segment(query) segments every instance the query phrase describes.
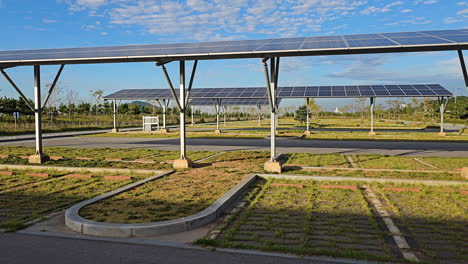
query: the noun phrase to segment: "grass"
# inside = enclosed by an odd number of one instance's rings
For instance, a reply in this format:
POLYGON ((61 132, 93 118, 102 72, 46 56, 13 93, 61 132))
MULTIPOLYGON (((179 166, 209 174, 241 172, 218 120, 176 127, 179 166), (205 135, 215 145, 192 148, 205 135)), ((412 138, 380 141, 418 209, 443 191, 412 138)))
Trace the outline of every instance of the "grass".
POLYGON ((325 255, 337 257, 345 257, 380 260, 391 260, 395 259, 384 242, 385 232, 380 231, 369 210, 368 206, 359 191, 331 189, 323 189, 319 187, 325 184, 338 184, 334 182, 326 182, 275 180, 270 179, 255 198, 253 198, 249 207, 237 217, 223 231, 221 237, 216 240, 205 239, 197 241, 198 244, 225 247, 253 249, 268 251, 275 251, 305 255, 325 255), (276 183, 295 184, 302 184, 304 188, 271 185, 272 181, 276 183))
MULTIPOLYGON (((222 130, 222 133, 216 135, 214 132, 200 131, 186 131, 186 138, 234 138, 251 139, 255 139, 264 138, 268 133, 264 131, 255 131, 257 130, 246 131, 222 130)), ((180 136, 179 132, 160 133, 156 132, 121 132, 117 133, 104 133, 88 135, 82 135, 79 137, 99 137, 138 138, 179 138, 180 136)))
POLYGON ((447 136, 444 137, 440 136, 435 132, 431 133, 432 132, 377 132, 377 135, 373 136, 369 136, 367 132, 358 132, 354 131, 348 132, 338 132, 330 131, 322 132, 324 131, 318 132, 313 131, 311 135, 305 136, 304 139, 313 140, 337 140, 380 141, 420 141, 443 142, 451 141, 464 142, 468 142, 468 135, 460 135, 457 133, 447 133, 447 136))
MULTIPOLYGON (((358 167, 362 168, 385 169, 423 170, 435 170, 435 169, 417 161, 412 157, 391 156, 377 155, 352 155, 353 160, 357 163, 358 167)), ((448 162, 450 162, 451 158, 443 158, 448 162)))
MULTIPOLYGON (((398 192, 380 191, 389 203, 395 210, 407 229, 405 235, 413 238, 421 253, 419 257, 424 261, 435 263, 466 263, 468 260, 468 241, 466 240, 468 216, 467 203, 468 205, 468 195, 459 192, 467 189, 468 185, 456 187, 440 187, 418 186, 422 191, 416 193, 410 192, 398 192)), ((414 188, 416 186, 406 186, 414 188)))
POLYGON ((459 169, 463 167, 468 167, 468 158, 457 158, 431 157, 423 157, 422 160, 437 167, 441 169, 452 170, 459 169))
POLYGON ((468 181, 464 178, 463 178, 459 172, 443 172, 439 173, 419 172, 410 172, 388 171, 375 171, 355 170, 335 169, 331 170, 319 169, 300 169, 294 166, 290 167, 286 166, 283 171, 283 174, 305 175, 316 176, 356 177, 373 178, 407 179, 428 180, 445 180, 464 181, 468 181))
MULTIPOLYGON (((178 151, 168 151, 152 149, 143 149, 85 148, 53 147, 45 147, 44 152, 52 156, 62 156, 66 159, 56 161, 52 160, 40 165, 51 166, 93 167, 107 167, 118 168, 141 169, 167 169, 171 167, 169 164, 160 164, 160 162, 177 159, 180 155, 178 151), (125 161, 130 161, 142 158, 152 160, 156 163, 151 163, 117 162, 110 162, 105 160, 105 158, 121 158, 125 161), (75 157, 90 157, 94 160, 76 160, 75 157)), ((30 147, 16 146, 0 146, 0 154, 6 154, 11 156, 8 158, 0 159, 0 164, 28 164, 28 160, 18 158, 18 156, 34 154, 34 148, 30 147)), ((188 151, 187 154, 193 160, 197 160, 214 154, 217 152, 203 151, 188 151)))
MULTIPOLYGON (((28 221, 46 216, 46 215, 63 209, 82 200, 87 199, 128 184, 136 180, 105 180, 98 174, 92 174, 97 177, 89 178, 56 178, 50 181, 41 182, 24 188, 16 188, 0 193, 0 227, 12 231, 18 228, 22 228, 28 221)), ((55 176, 67 174, 62 172, 54 175, 55 176)))
POLYGON ((293 165, 298 164, 302 166, 320 167, 333 165, 336 166, 350 167, 350 165, 343 154, 322 154, 300 153, 291 153, 288 160, 286 164, 289 165, 293 165))
POLYGON ((204 209, 210 205, 241 180, 245 175, 245 171, 228 171, 221 169, 198 168, 187 171, 180 171, 161 179, 157 180, 123 193, 87 206, 80 211, 80 215, 88 219, 101 222, 124 223, 138 223, 162 221, 174 219, 194 214, 204 209))

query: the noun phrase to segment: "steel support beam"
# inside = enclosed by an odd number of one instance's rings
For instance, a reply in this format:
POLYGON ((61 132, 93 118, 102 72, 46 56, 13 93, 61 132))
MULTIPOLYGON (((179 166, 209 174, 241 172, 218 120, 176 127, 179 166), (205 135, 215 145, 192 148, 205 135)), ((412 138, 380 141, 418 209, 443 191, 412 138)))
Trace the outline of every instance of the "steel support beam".
POLYGON ((219 99, 214 99, 214 103, 216 115, 216 131, 220 131, 219 126, 219 116, 221 100, 219 99))
POLYGON ((194 122, 194 107, 195 106, 191 105, 191 125, 192 125, 196 124, 194 122))
POLYGON ((42 111, 41 100, 41 85, 40 66, 35 64, 34 69, 34 98, 35 126, 35 155, 43 155, 42 144, 42 122, 41 115, 42 111))
POLYGON ((438 97, 439 106, 440 112, 440 130, 439 135, 443 136, 444 134, 445 136, 444 127, 444 114, 448 100, 443 97, 438 97))
MULTIPOLYGON (((188 105, 188 103, 190 96, 191 91, 193 84, 194 78, 196 71, 198 63, 198 60, 195 60, 194 63, 191 74, 189 84, 187 91, 187 97, 186 95, 185 105, 188 105)), ((192 123, 193 125, 193 120, 192 123)))
POLYGON ((163 129, 166 129, 166 117, 167 107, 169 104, 170 100, 168 98, 166 103, 166 99, 162 99, 163 105, 162 103, 163 117, 163 129))
POLYGON ((466 66, 462 50, 458 50, 458 53, 461 66, 464 79, 465 83, 465 86, 468 90, 468 75, 466 66))
POLYGON ((369 135, 375 135, 374 128, 374 113, 375 101, 375 97, 370 97, 370 129, 369 135))
POLYGON ((277 92, 276 94, 278 80, 279 66, 279 57, 274 57, 269 59, 270 61, 270 73, 268 73, 268 69, 267 60, 263 59, 264 68, 264 72, 266 81, 270 104, 271 112, 270 123, 271 121, 270 132, 270 141, 271 139, 270 146, 270 162, 276 162, 276 130, 277 116, 276 118, 277 110, 277 92))
MULTIPOLYGON (((182 106, 180 102, 185 102, 178 98, 177 94, 176 93, 169 75, 165 66, 163 65, 161 66, 167 82, 173 96, 176 102, 179 109, 180 110, 182 110, 182 106)), ((184 62, 184 70, 185 68, 185 61, 181 61, 181 63, 184 62)), ((184 79, 185 77, 185 71, 184 73, 184 79)), ((185 96, 185 91, 184 94, 185 96)), ((185 84, 184 85, 185 87, 185 84)))
POLYGON ((116 133, 117 131, 117 119, 116 121, 117 113, 117 101, 115 100, 113 100, 113 128, 116 133))
POLYGON ((43 104, 42 107, 43 108, 45 107, 56 86, 56 84, 57 84, 61 74, 63 70, 65 65, 62 64, 59 69, 58 73, 57 73, 55 78, 52 84, 49 89, 46 99, 45 99, 43 104))
POLYGON ((226 126, 226 105, 223 105, 223 109, 224 121, 224 126, 226 126))
POLYGON ((305 99, 306 107, 306 133, 310 133, 310 119, 309 102, 309 98, 307 98, 305 99))
POLYGON ((30 104, 30 103, 26 97, 21 91, 15 83, 3 69, 0 69, 0 71, 4 76, 6 79, 17 92, 19 94, 21 99, 23 99, 27 106, 34 112, 35 110, 34 106, 30 104))
POLYGON ((258 111, 258 126, 261 126, 261 105, 257 105, 258 111))
MULTIPOLYGON (((184 62, 183 60, 179 62, 179 78, 180 82, 179 87, 180 92, 178 105, 180 106, 180 151, 181 151, 180 155, 180 159, 185 160, 187 159, 186 154, 186 125, 185 118, 186 110, 186 106, 185 101, 186 103, 185 95, 186 97, 185 82, 185 60, 184 62)), ((174 98, 177 100, 177 97, 174 98)))

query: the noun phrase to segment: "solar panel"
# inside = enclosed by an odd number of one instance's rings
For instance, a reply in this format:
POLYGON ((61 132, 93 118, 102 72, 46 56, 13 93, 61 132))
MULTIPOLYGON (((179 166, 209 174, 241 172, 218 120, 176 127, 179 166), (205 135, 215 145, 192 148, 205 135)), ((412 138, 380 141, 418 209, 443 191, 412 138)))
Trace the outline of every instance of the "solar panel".
MULTIPOLYGON (((307 86, 285 87, 278 87, 277 92, 277 98, 344 98, 367 97, 430 97, 439 96, 450 97, 454 95, 438 84, 422 84, 408 85, 360 85, 338 86, 307 86)), ((196 88, 191 90, 190 99, 204 99, 208 100, 215 99, 268 99, 267 90, 265 87, 240 87, 236 88, 196 88)), ((169 89, 125 89, 104 97, 104 99, 112 100, 173 99, 172 95, 169 89)), ((179 94, 178 88, 175 94, 179 94)))
MULTIPOLYGON (((249 99, 244 99, 220 99, 219 101, 220 105, 237 105, 252 106, 265 105, 269 105, 269 99, 265 98, 249 99)), ((215 99, 193 99, 189 101, 189 104, 195 106, 208 106, 213 105, 216 103, 215 99)), ((281 99, 278 99, 278 104, 280 103, 281 99)))
POLYGON ((262 58, 273 53, 283 56, 294 56, 301 55, 308 56, 325 54, 330 55, 348 53, 356 54, 377 52, 381 53, 390 52, 452 50, 463 50, 468 48, 468 31, 463 29, 443 30, 412 32, 404 32, 373 34, 359 34, 353 35, 266 39, 227 41, 188 43, 161 44, 73 48, 20 50, 0 51, 0 67, 17 66, 23 65, 58 64, 99 63, 145 61, 192 59, 202 60, 207 59, 262 58))

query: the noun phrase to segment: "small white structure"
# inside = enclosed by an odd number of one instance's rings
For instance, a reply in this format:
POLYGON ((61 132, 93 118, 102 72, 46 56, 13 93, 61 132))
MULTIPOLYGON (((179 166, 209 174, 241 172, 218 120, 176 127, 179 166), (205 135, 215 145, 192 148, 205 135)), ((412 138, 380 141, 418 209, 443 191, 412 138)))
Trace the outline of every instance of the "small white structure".
POLYGON ((338 109, 340 108, 336 107, 336 110, 335 108, 334 113, 338 114, 342 114, 343 112, 338 109))
POLYGON ((157 126, 156 130, 157 129, 158 130, 160 129, 159 122, 159 116, 154 117, 150 116, 143 116, 143 131, 153 131, 153 126, 157 126))

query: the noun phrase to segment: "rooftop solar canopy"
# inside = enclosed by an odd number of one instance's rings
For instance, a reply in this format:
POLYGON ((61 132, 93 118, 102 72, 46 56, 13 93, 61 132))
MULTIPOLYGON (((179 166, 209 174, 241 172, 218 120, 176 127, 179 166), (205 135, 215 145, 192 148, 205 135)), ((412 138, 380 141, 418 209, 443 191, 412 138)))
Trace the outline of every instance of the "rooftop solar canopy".
POLYGON ((167 44, 117 46, 101 47, 21 50, 0 51, 0 67, 9 67, 25 65, 69 64, 127 62, 150 61, 165 60, 163 61, 194 59, 198 60, 219 59, 250 58, 297 56, 380 53, 399 52, 435 51, 446 50, 465 50, 468 46, 468 29, 459 29, 455 30, 445 30, 367 34, 307 37, 227 41, 167 44))
MULTIPOLYGON (((454 95, 439 84, 409 84, 407 85, 358 85, 336 86, 306 86, 284 87, 278 87, 277 92, 277 98, 345 98, 368 97, 450 97, 454 95)), ((266 87, 247 87, 245 88, 202 88, 192 89, 190 96, 191 99, 239 99, 268 98, 266 87)), ((169 89, 125 89, 109 95, 105 96, 104 99, 113 100, 142 100, 165 99, 171 99, 172 95, 169 89)), ((176 92, 178 95, 178 88, 176 92)))
MULTIPOLYGON (((268 105, 270 101, 266 98, 261 98, 251 99, 241 98, 239 99, 224 99, 220 100, 220 105, 232 105, 249 106, 268 105)), ((190 100, 189 104, 191 105, 198 106, 203 106, 214 105, 215 103, 214 99, 192 99, 194 100, 190 100)), ((278 104, 280 103, 280 99, 278 99, 278 104)))

